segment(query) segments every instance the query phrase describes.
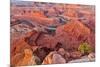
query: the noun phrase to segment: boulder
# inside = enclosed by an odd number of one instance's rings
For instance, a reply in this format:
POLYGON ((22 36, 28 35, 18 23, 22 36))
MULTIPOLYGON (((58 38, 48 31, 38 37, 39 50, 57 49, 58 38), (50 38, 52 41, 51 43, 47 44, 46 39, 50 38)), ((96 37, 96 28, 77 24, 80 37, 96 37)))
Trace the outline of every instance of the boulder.
POLYGON ((90 61, 96 60, 95 59, 95 52, 94 54, 93 52, 89 54, 88 57, 90 61))
POLYGON ((82 54, 82 53, 78 51, 75 51, 70 53, 70 57, 74 59, 81 58, 82 54))
POLYGON ((46 59, 44 59, 42 64, 61 64, 66 63, 66 61, 59 53, 58 55, 56 51, 53 52, 51 52, 44 58, 46 59))
POLYGON ((66 60, 67 63, 70 57, 70 53, 62 48, 59 48, 58 53, 59 54, 66 60))
POLYGON ((77 63, 88 62, 94 62, 95 60, 96 59, 91 60, 93 61, 89 60, 88 56, 84 56, 79 59, 72 60, 67 63, 77 63))

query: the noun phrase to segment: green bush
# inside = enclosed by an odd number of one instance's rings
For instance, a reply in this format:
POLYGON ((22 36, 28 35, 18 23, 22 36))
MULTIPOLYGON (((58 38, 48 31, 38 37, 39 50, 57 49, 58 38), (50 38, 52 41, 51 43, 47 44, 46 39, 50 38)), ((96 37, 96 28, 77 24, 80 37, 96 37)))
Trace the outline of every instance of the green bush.
POLYGON ((78 49, 82 54, 88 54, 93 51, 92 50, 92 49, 88 43, 81 43, 78 49))

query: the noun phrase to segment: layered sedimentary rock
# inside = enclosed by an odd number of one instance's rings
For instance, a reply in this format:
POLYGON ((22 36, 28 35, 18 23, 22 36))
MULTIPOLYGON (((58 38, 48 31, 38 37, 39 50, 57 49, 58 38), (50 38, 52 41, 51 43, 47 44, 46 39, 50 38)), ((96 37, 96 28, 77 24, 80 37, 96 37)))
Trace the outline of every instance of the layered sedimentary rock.
MULTIPOLYGON (((28 2, 29 3, 23 2, 19 2, 22 4, 16 3, 12 4, 11 11, 11 27, 10 31, 11 35, 11 65, 16 66, 32 65, 45 64, 57 64, 68 63, 77 62, 92 61, 90 60, 94 61, 95 55, 94 56, 95 48, 95 14, 94 7, 92 4, 91 6, 85 5, 67 4, 62 4, 46 3, 28 2), (82 54, 78 49, 81 43, 82 45, 85 43, 87 43, 90 47, 91 45, 92 52, 87 54, 82 54), (85 57, 82 56, 85 55, 85 57)), ((81 47, 84 51, 85 47, 81 47)))

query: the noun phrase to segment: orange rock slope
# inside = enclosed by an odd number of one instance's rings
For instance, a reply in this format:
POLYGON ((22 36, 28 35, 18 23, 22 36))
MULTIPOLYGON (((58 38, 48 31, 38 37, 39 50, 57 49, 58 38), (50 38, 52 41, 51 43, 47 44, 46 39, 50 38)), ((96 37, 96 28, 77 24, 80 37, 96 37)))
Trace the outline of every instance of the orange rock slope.
POLYGON ((88 41, 88 36, 89 36, 91 32, 89 28, 82 24, 81 22, 77 21, 72 21, 62 26, 57 28, 56 33, 56 37, 58 40, 58 42, 61 42, 64 48, 66 48, 71 49, 72 47, 72 49, 77 48, 78 48, 79 44, 82 42, 83 42, 87 41, 88 43, 87 39, 88 41))

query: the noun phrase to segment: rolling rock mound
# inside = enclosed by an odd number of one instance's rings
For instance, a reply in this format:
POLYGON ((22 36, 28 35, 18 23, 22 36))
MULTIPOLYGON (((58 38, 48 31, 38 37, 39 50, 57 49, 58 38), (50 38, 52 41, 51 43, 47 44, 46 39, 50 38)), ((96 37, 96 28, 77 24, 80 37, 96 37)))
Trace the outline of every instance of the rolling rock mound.
MULTIPOLYGON (((56 41, 57 39, 59 43, 61 43, 63 48, 68 49, 77 49, 78 48, 80 43, 84 42, 88 42, 89 44, 89 41, 90 37, 88 37, 92 34, 91 33, 90 29, 80 22, 78 21, 72 21, 62 26, 59 26, 56 31, 56 37, 55 35, 56 41)), ((91 44, 91 45, 95 45, 93 44, 95 43, 91 44)))

